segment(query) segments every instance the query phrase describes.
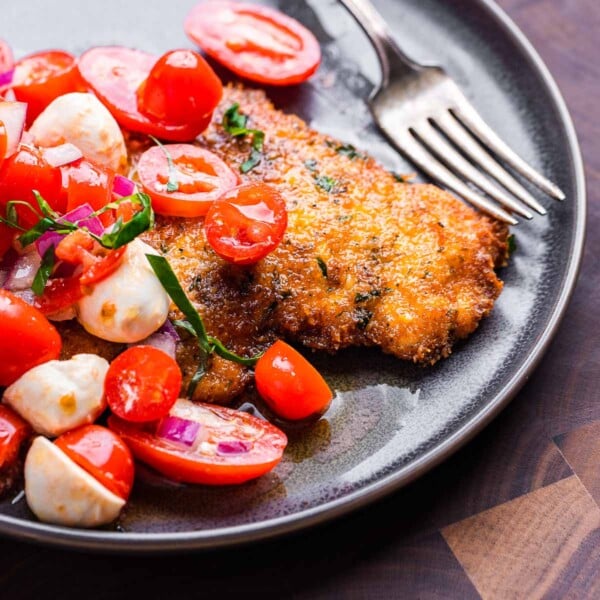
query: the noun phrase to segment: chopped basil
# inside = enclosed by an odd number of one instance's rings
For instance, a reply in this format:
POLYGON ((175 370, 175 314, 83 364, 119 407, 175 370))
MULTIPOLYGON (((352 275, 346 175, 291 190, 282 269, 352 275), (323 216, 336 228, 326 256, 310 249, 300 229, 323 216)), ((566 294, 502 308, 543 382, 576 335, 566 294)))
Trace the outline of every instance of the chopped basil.
POLYGON ((327 142, 327 146, 334 148, 337 153, 345 156, 352 160, 357 158, 364 159, 366 158, 366 155, 360 152, 351 144, 347 144, 337 145, 332 142, 327 142))
POLYGON ((507 244, 509 255, 511 255, 515 252, 517 248, 515 236, 516 235, 512 234, 508 236, 507 240, 507 244))
POLYGON ((155 143, 162 150, 165 155, 167 161, 168 169, 168 179, 167 183, 166 188, 167 193, 172 193, 178 191, 179 187, 179 184, 176 177, 176 172, 172 157, 167 149, 158 139, 151 135, 149 136, 155 143))
POLYGON ((41 296, 54 267, 55 261, 54 247, 50 246, 45 252, 40 266, 34 278, 32 285, 32 290, 36 296, 41 296))
POLYGON ((187 296, 166 258, 148 254, 146 257, 160 282, 163 287, 172 300, 186 318, 185 322, 181 320, 173 321, 176 326, 184 329, 197 339, 201 357, 198 368, 191 381, 187 392, 192 396, 198 383, 206 371, 208 357, 213 353, 227 360, 249 367, 254 366, 262 354, 251 357, 242 357, 230 351, 218 339, 208 335, 202 318, 187 296))
POLYGON ((320 270, 324 278, 328 278, 328 270, 327 265, 324 260, 320 257, 317 257, 316 259, 320 270))
POLYGON ((239 103, 235 103, 225 111, 222 122, 223 127, 225 131, 234 137, 239 138, 243 138, 248 135, 252 137, 252 149, 249 157, 240 167, 241 173, 247 173, 261 162, 262 158, 262 152, 264 145, 265 133, 260 130, 247 128, 248 116, 239 112, 239 103))
POLYGON ((339 182, 331 177, 324 175, 320 175, 315 178, 315 184, 322 189, 328 193, 335 193, 339 188, 339 182))
POLYGON ((142 205, 142 210, 135 213, 129 221, 125 222, 120 219, 114 224, 110 232, 106 233, 99 237, 93 236, 102 246, 111 249, 116 249, 125 245, 132 241, 142 233, 150 229, 154 226, 154 213, 152 209, 150 197, 144 193, 137 193, 131 196, 119 199, 116 204, 127 201, 142 205))

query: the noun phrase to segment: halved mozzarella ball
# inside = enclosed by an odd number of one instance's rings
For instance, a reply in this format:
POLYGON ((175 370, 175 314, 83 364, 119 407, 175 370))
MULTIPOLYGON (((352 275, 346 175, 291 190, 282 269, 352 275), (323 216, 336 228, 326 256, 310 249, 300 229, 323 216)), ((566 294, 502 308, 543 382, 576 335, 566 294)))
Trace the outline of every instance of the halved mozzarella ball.
POLYGON ((27 454, 24 467, 25 493, 27 502, 31 510, 41 521, 68 526, 93 527, 109 523, 116 520, 126 501, 110 491, 66 455, 61 449, 44 437, 40 436, 35 438, 27 454))
POLYGON ((93 422, 107 408, 104 396, 104 382, 109 365, 105 359, 93 354, 80 354, 74 356, 69 360, 53 360, 37 366, 29 370, 5 390, 3 400, 28 421, 36 432, 52 437, 57 436, 73 428, 93 422))
POLYGON ((167 318, 170 306, 170 299, 151 267, 145 254, 158 254, 154 249, 137 238, 129 244, 119 267, 109 276, 95 284, 91 292, 78 301, 76 305, 78 320, 89 333, 108 341, 122 343, 134 343, 143 340, 163 325, 167 318))
POLYGON ((37 145, 44 147, 56 146, 66 142, 72 143, 79 148, 85 157, 99 165, 107 167, 115 171, 122 171, 127 166, 127 152, 122 132, 116 121, 109 111, 93 94, 74 92, 56 98, 35 120, 29 131, 37 145))

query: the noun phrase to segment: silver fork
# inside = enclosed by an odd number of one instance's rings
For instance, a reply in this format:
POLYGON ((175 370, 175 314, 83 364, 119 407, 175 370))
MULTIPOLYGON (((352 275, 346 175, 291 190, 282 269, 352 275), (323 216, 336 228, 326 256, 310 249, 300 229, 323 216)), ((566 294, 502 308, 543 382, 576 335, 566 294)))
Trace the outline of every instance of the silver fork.
POLYGON ((526 206, 543 215, 547 211, 509 172, 496 161, 484 146, 549 195, 561 201, 566 197, 558 187, 536 171, 519 156, 485 123, 459 88, 441 67, 419 65, 403 53, 395 42, 385 21, 369 0, 341 0, 369 37, 375 48, 382 70, 381 80, 369 99, 371 111, 377 124, 395 146, 425 173, 481 210, 509 224, 517 224, 517 219, 510 213, 515 213, 529 219, 533 216, 526 206), (466 184, 467 180, 506 208, 506 210, 466 184), (504 189, 484 175, 482 170, 492 176, 504 189))

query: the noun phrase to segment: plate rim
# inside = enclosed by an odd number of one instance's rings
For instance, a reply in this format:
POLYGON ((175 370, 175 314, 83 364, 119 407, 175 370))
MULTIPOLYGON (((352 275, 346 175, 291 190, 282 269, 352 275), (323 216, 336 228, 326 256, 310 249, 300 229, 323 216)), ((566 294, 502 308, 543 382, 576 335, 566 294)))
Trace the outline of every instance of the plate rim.
POLYGON ((575 196, 573 200, 576 218, 568 265, 555 306, 530 354, 491 401, 468 418, 460 427, 441 442, 428 449, 416 459, 385 476, 343 496, 308 509, 283 516, 247 524, 206 530, 163 533, 144 533, 75 529, 35 522, 0 514, 0 535, 42 545, 67 549, 123 554, 178 553, 193 550, 211 550, 265 540, 286 535, 336 519, 376 502, 414 481, 451 456, 483 429, 509 404, 538 365, 555 335, 566 311, 575 288, 581 265, 585 241, 587 214, 584 164, 573 121, 559 87, 536 49, 516 24, 494 0, 475 0, 531 62, 532 67, 540 76, 553 102, 565 131, 574 173, 575 196))

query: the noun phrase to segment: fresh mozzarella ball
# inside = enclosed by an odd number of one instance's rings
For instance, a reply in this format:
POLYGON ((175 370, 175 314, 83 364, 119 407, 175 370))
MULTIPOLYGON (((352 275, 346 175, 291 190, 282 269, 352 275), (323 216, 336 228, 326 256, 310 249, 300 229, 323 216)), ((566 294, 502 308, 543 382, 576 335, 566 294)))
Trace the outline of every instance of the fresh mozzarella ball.
POLYGON ((93 527, 109 523, 115 520, 125 504, 125 500, 114 494, 72 460, 59 448, 43 436, 35 438, 27 454, 24 467, 25 491, 26 500, 31 510, 41 521, 68 526, 93 527))
POLYGON ((170 299, 151 267, 145 254, 158 254, 154 249, 137 239, 129 243, 120 265, 114 273, 95 284, 90 293, 81 298, 76 305, 78 320, 89 333, 108 341, 122 343, 134 343, 143 340, 163 325, 167 318, 170 306, 170 299))
POLYGON ((109 365, 105 359, 93 354, 79 354, 66 361, 53 360, 37 366, 29 370, 5 390, 3 400, 19 413, 33 428, 36 432, 52 437, 57 436, 76 427, 93 422, 106 408, 106 402, 104 396, 104 382, 109 365))
POLYGON ((125 168, 127 163, 127 153, 121 129, 106 107, 94 95, 87 93, 69 93, 55 99, 35 120, 29 131, 37 145, 45 147, 57 146, 68 141, 78 147, 86 158, 99 165, 107 167, 115 171, 119 171, 125 168))

